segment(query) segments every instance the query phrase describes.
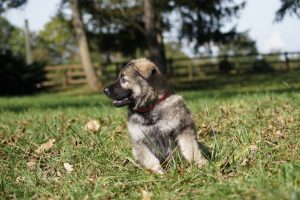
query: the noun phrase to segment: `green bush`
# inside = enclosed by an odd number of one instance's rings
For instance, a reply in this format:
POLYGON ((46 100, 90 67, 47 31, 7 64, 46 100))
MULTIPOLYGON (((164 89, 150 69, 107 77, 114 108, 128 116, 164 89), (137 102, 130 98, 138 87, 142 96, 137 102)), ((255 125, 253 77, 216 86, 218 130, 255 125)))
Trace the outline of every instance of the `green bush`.
POLYGON ((30 65, 26 65, 22 57, 13 54, 8 50, 0 52, 0 95, 13 95, 28 94, 36 92, 41 90, 41 82, 45 79, 44 70, 45 63, 40 62, 36 62, 30 65))
POLYGON ((221 60, 221 62, 219 64, 219 71, 223 74, 229 74, 232 69, 233 71, 234 66, 233 68, 233 63, 229 61, 228 60, 227 56, 225 59, 221 60))
POLYGON ((258 59, 253 63, 252 68, 252 72, 255 73, 273 73, 274 71, 273 67, 263 58, 264 59, 258 59))

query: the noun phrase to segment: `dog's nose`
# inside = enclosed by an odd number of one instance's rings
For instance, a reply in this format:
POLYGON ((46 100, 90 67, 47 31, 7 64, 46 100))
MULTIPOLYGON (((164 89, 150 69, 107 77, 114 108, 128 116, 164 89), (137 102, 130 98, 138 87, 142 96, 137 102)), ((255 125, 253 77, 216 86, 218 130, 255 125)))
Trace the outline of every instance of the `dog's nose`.
POLYGON ((107 86, 103 91, 106 95, 109 95, 110 92, 107 86))

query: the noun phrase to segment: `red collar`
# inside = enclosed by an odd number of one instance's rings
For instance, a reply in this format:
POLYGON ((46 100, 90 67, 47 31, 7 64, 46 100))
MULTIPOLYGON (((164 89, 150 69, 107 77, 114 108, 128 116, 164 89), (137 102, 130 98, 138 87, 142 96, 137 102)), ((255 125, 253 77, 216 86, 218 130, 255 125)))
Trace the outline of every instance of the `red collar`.
POLYGON ((172 93, 170 92, 166 92, 162 97, 157 100, 156 100, 145 107, 138 108, 136 111, 142 113, 144 113, 149 112, 153 110, 155 106, 162 102, 170 96, 171 96, 172 93))

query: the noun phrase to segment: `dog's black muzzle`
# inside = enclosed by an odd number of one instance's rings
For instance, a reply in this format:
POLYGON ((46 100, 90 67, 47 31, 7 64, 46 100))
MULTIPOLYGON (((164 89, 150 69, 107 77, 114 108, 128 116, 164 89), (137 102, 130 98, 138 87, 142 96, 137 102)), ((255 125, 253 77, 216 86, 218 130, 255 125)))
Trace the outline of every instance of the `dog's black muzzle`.
POLYGON ((131 104, 133 103, 131 96, 132 92, 129 90, 123 89, 119 81, 117 81, 111 85, 107 86, 103 91, 109 98, 113 99, 113 104, 117 107, 119 107, 131 104))

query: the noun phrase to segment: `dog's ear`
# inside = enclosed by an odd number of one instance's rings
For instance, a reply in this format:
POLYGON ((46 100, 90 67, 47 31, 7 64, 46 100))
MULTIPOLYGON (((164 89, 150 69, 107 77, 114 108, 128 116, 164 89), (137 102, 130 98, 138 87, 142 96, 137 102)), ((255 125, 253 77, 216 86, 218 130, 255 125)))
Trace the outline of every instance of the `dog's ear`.
POLYGON ((143 65, 145 66, 140 66, 136 67, 136 70, 143 78, 148 79, 157 73, 157 68, 153 65, 143 65))
POLYGON ((156 70, 154 66, 147 66, 149 67, 141 68, 142 67, 138 68, 138 71, 140 75, 141 75, 146 79, 148 79, 156 73, 156 70))
POLYGON ((139 59, 133 60, 130 62, 132 65, 137 74, 138 75, 142 76, 144 79, 148 79, 156 75, 156 74, 160 74, 160 72, 158 68, 154 63, 149 60, 145 58, 141 58, 139 59))

